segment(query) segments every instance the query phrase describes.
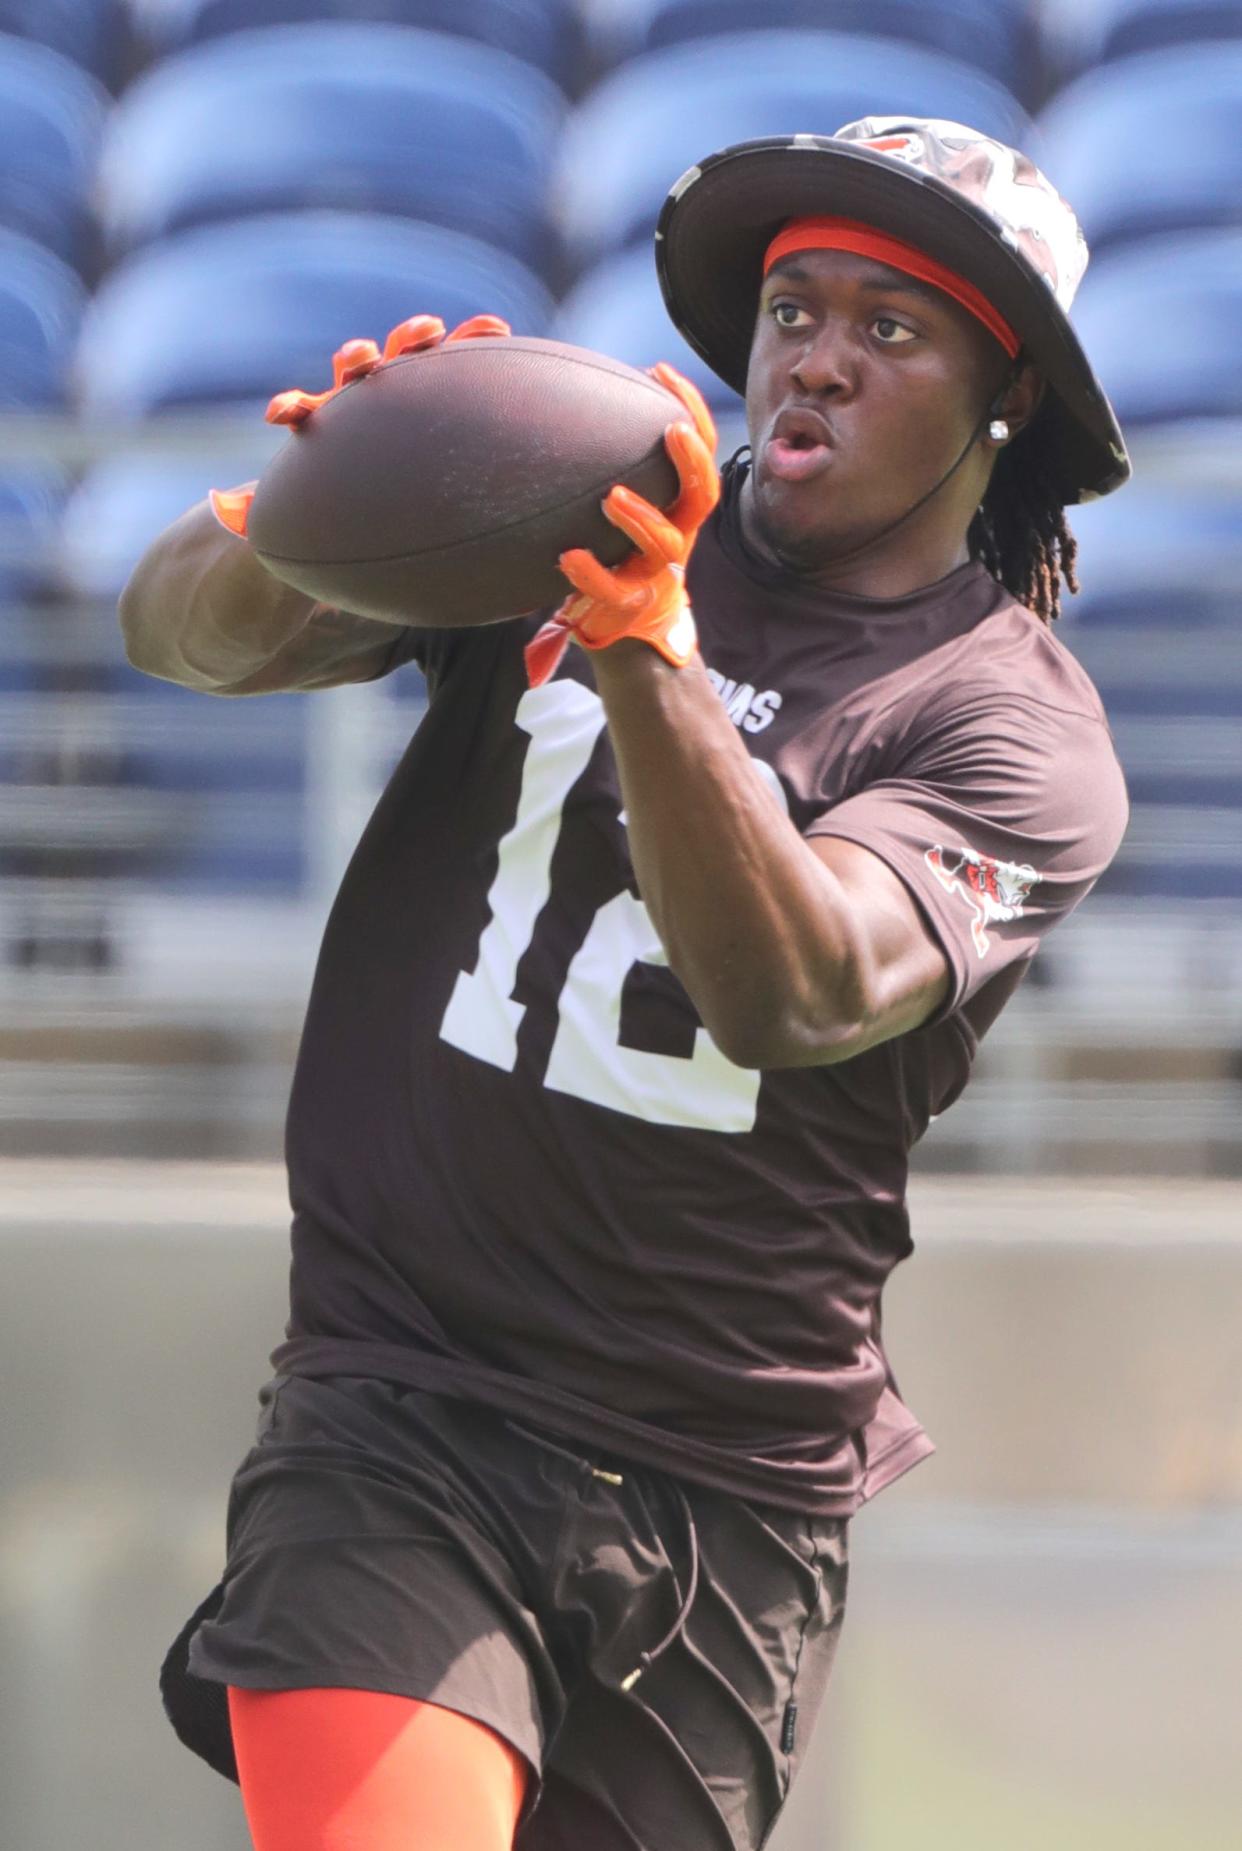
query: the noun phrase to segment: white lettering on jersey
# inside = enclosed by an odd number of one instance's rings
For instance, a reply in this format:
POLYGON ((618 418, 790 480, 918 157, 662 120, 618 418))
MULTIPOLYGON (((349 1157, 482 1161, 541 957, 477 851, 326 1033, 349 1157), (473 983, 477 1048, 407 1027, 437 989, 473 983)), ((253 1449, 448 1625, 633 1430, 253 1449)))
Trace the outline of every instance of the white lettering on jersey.
POLYGON ((782 696, 778 691, 770 689, 757 693, 751 684, 738 682, 709 667, 706 672, 722 701, 733 724, 751 733, 760 732, 770 725, 782 703, 782 696))
POLYGON ((518 965, 531 940, 538 917, 550 894, 552 860, 560 830, 565 796, 587 766, 605 722, 598 696, 567 678, 525 693, 515 715, 518 728, 530 735, 516 817, 499 846, 498 868, 488 895, 492 918, 481 936, 476 970, 459 974, 441 1025, 441 1039, 491 1064, 512 1072, 517 1060, 517 1032, 526 1010, 511 999, 518 965))
POLYGON ((772 721, 782 704, 782 696, 778 691, 769 689, 757 694, 749 704, 749 712, 743 717, 742 725, 748 732, 756 733, 765 729, 772 721))
MULTIPOLYGON (((666 966, 665 954, 644 905, 624 890, 600 908, 569 968, 558 1004, 558 1025, 544 1082, 549 1088, 657 1124, 731 1132, 749 1132, 755 1122, 761 1073, 729 1063, 700 1026, 688 1058, 627 1048, 618 1043, 624 980, 636 963, 666 966)), ((459 974, 441 1025, 442 1040, 507 1072, 517 1065, 517 1033, 526 1009, 512 997, 517 971, 551 891, 551 869, 566 799, 587 766, 606 721, 599 697, 569 678, 526 692, 517 706, 516 725, 530 737, 514 823, 500 843, 497 870, 487 896, 492 918, 482 932, 475 971, 459 974)), ((752 761, 783 804, 785 795, 771 767, 752 761)))
POLYGON ((623 980, 636 962, 665 967, 668 962, 645 906, 626 891, 602 906, 572 963, 559 1002, 559 1026, 544 1082, 551 1088, 654 1123, 744 1133, 754 1127, 760 1072, 739 1068, 725 1058, 702 1026, 697 1029, 690 1059, 623 1047, 619 1043, 623 980))

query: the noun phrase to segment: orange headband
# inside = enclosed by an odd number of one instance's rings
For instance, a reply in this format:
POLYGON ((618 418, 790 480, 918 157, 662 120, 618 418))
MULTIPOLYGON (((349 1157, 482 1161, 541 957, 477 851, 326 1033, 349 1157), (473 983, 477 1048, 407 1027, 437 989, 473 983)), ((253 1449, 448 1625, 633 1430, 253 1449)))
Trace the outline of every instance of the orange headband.
POLYGON ((782 256, 808 249, 835 249, 848 251, 883 262, 943 291, 974 315, 1000 343, 1011 360, 1016 357, 1022 343, 1012 327, 974 285, 911 244, 856 221, 837 217, 807 217, 789 221, 768 246, 764 261, 764 277, 782 256))

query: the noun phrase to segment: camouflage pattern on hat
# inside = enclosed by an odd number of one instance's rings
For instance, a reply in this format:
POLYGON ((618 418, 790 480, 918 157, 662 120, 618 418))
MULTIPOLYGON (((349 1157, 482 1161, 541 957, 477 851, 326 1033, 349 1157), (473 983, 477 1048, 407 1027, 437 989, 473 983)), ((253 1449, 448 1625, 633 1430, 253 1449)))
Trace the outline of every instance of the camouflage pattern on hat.
POLYGON ((948 120, 891 117, 868 117, 838 129, 832 139, 856 143, 905 162, 950 185, 990 217, 1003 241, 1021 254, 1046 284, 1062 310, 1068 312, 1090 256, 1085 238, 1072 209, 1027 156, 968 127, 948 120))

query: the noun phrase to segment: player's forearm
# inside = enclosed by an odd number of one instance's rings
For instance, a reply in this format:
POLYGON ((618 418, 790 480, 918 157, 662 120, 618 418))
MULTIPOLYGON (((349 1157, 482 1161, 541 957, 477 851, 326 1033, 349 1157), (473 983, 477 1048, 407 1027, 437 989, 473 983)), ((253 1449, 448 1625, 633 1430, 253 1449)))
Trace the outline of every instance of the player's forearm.
POLYGON ((152 543, 130 577, 119 602, 119 618, 129 661, 143 672, 207 693, 238 694, 315 689, 368 679, 380 672, 400 633, 398 627, 326 607, 273 577, 243 541, 223 530, 205 500, 192 508, 152 543))
POLYGON ((700 664, 676 671, 642 643, 624 642, 591 657, 619 768, 631 855, 639 888, 670 962, 720 1049, 741 1066, 801 1065, 829 1059, 866 1018, 869 1005, 865 946, 860 945, 840 883, 808 848, 759 776, 700 664))

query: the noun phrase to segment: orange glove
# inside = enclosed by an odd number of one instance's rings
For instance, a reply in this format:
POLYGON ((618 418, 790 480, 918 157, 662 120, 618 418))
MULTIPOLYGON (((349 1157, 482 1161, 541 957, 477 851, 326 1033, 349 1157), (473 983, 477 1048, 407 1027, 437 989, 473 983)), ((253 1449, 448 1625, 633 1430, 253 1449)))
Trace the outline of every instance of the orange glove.
MULTIPOLYGON (((345 342, 333 355, 333 386, 321 394, 310 394, 297 389, 281 392, 272 398, 265 413, 267 422, 297 427, 348 384, 393 359, 443 344, 469 339, 511 335, 510 325, 499 317, 483 314, 468 319, 446 334, 443 320, 433 315, 414 315, 396 326, 388 333, 382 354, 375 341, 361 338, 345 342)), ((233 533, 245 537, 249 511, 258 479, 229 490, 210 490, 210 502, 217 519, 233 533)))
POLYGON ((571 638, 589 650, 601 650, 628 636, 647 642, 674 666, 685 667, 696 654, 697 635, 685 588, 685 570, 700 527, 719 500, 720 486, 714 456, 718 436, 711 415, 696 386, 663 361, 650 371, 686 407, 693 422, 676 421, 665 430, 665 445, 679 476, 680 494, 666 514, 623 485, 615 485, 601 504, 608 519, 630 538, 639 552, 614 570, 606 567, 587 549, 572 549, 558 556, 560 569, 576 590, 537 633, 525 650, 529 686, 541 686, 555 671, 571 638))

